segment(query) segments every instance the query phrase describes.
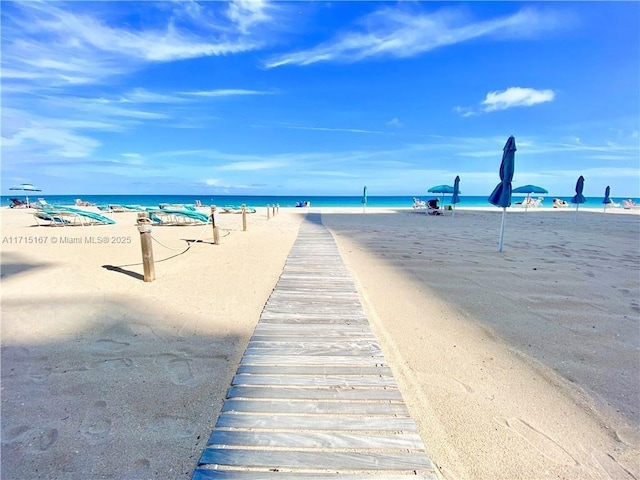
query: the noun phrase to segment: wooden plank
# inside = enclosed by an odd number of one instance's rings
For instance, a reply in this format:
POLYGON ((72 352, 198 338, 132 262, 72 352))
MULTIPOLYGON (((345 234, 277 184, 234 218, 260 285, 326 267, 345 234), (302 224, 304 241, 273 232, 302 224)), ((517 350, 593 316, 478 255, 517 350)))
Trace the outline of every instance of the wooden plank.
POLYGON ((318 375, 375 375, 392 377, 392 373, 391 369, 387 367, 371 366, 354 366, 332 365, 295 365, 291 366, 275 365, 249 365, 241 364, 237 370, 237 374, 280 374, 284 375, 295 374, 318 375))
POLYGON ((222 413, 218 418, 216 428, 254 428, 284 430, 322 430, 345 431, 389 431, 416 432, 416 425, 410 417, 394 417, 390 416, 380 417, 355 417, 320 415, 309 415, 305 416, 261 414, 238 414, 222 413))
POLYGON ((379 402, 344 402, 316 401, 266 400, 228 400, 223 403, 222 412, 251 413, 308 414, 346 414, 369 415, 389 415, 408 416, 408 411, 405 405, 401 403, 379 402))
POLYGON ((433 466, 426 455, 410 453, 364 453, 358 452, 348 453, 292 451, 272 451, 232 449, 206 448, 199 463, 212 465, 277 468, 308 468, 312 465, 314 469, 347 470, 361 470, 365 469, 386 470, 422 470, 433 471, 433 466))
POLYGON ((365 401, 385 400, 402 401, 402 396, 397 388, 389 387, 381 389, 377 388, 311 388, 289 387, 264 387, 242 386, 232 386, 227 393, 227 398, 231 399, 236 398, 267 399, 293 399, 326 400, 365 401))
POLYGON ((330 433, 322 432, 277 432, 216 430, 211 435, 208 441, 208 446, 260 447, 297 448, 355 449, 377 450, 382 449, 410 450, 423 451, 424 445, 419 435, 415 434, 362 434, 335 432, 330 433))
POLYGON ((306 332, 306 334, 296 334, 290 331, 288 335, 283 334, 275 335, 268 335, 261 333, 254 334, 249 341, 253 342, 305 342, 311 340, 318 342, 332 342, 367 341, 377 343, 377 338, 370 332, 363 331, 359 332, 328 332, 306 332))
POLYGON ((370 480, 377 477, 381 480, 437 480, 435 473, 426 473, 417 475, 413 472, 408 472, 404 475, 400 474, 390 474, 386 473, 383 477, 369 473, 348 474, 340 473, 320 473, 298 472, 265 471, 229 470, 223 470, 201 467, 195 470, 192 480, 302 480, 333 480, 337 478, 345 480, 370 480))
POLYGON ((232 385, 258 386, 256 385, 275 386, 281 385, 292 386, 325 387, 332 386, 348 388, 357 387, 382 387, 395 386, 396 384, 393 377, 374 376, 336 375, 263 375, 241 374, 233 377, 232 385))
POLYGON ((366 349, 355 350, 350 348, 344 348, 337 346, 331 346, 312 348, 287 348, 283 347, 279 348, 247 348, 246 355, 258 355, 269 356, 273 355, 280 356, 355 356, 379 357, 383 356, 382 351, 373 347, 366 349))
POLYGON ((241 358, 241 364, 262 365, 349 365, 353 366, 362 365, 369 365, 386 366, 387 364, 384 357, 374 356, 358 356, 354 355, 350 356, 331 355, 303 356, 278 356, 257 354, 255 355, 248 354, 241 358))
POLYGON ((358 351, 381 350, 377 342, 368 340, 351 340, 347 339, 324 341, 316 341, 315 337, 308 337, 306 341, 295 341, 290 339, 286 339, 271 341, 256 341, 251 339, 247 348, 262 348, 266 349, 273 348, 284 348, 307 349, 313 350, 320 349, 346 348, 358 351))

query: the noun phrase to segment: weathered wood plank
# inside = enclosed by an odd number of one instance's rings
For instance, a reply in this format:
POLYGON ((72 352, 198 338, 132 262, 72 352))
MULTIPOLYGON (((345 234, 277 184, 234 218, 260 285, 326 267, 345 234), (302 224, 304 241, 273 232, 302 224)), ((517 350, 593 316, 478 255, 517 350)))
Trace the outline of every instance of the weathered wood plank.
POLYGON ((352 401, 385 400, 402 401, 402 397, 399 390, 393 387, 388 387, 383 389, 375 388, 311 388, 289 387, 265 387, 235 386, 228 389, 227 396, 230 399, 244 398, 259 399, 296 399, 319 400, 341 400, 352 401))
POLYGON ((355 417, 319 415, 298 416, 294 415, 250 414, 236 414, 222 413, 218 418, 216 428, 255 428, 281 430, 322 430, 345 431, 387 431, 416 432, 416 425, 410 417, 394 417, 390 416, 376 417, 355 417))
POLYGON ((241 364, 264 365, 349 365, 353 366, 362 365, 369 365, 386 366, 387 364, 384 357, 374 356, 358 356, 354 355, 350 356, 328 355, 306 356, 283 356, 263 355, 259 354, 253 355, 247 354, 241 360, 241 364))
POLYGON ((271 451, 232 449, 206 448, 199 463, 212 465, 229 466, 291 468, 308 468, 312 465, 314 469, 347 470, 374 469, 379 470, 424 470, 433 471, 433 466, 426 455, 410 453, 344 453, 293 451, 271 451))
POLYGON ((201 467, 196 469, 192 480, 298 480, 332 480, 338 478, 346 480, 370 480, 377 477, 381 480, 438 480, 434 473, 416 474, 412 471, 404 474, 385 474, 384 477, 370 473, 347 474, 341 473, 310 473, 307 471, 299 473, 297 472, 230 470, 223 470, 201 467))
POLYGON ((241 431, 216 430, 211 435, 208 441, 208 446, 255 447, 300 448, 355 449, 377 450, 384 449, 409 450, 424 451, 424 445, 419 435, 406 433, 400 434, 363 434, 334 432, 330 433, 322 432, 305 432, 241 431))
POLYGON ((311 401, 271 400, 228 400, 224 402, 222 412, 253 413, 303 414, 346 414, 369 415, 389 415, 408 416, 408 411, 405 405, 401 403, 379 402, 324 402, 315 400, 311 401))
POLYGON ((294 374, 317 375, 375 375, 392 377, 392 373, 391 369, 387 367, 371 366, 365 366, 361 365, 357 366, 329 365, 295 365, 291 366, 275 365, 249 365, 241 364, 237 370, 237 374, 276 374, 287 375, 294 374))
POLYGON ((355 350, 350 348, 343 348, 339 346, 325 346, 327 347, 307 348, 247 348, 246 355, 261 355, 268 356, 272 355, 283 356, 330 356, 334 355, 339 356, 364 356, 374 357, 383 356, 382 351, 373 347, 366 349, 355 350))
POLYGON ((395 386, 396 384, 393 377, 374 376, 314 375, 263 375, 242 374, 234 376, 232 381, 232 385, 236 385, 255 386, 259 385, 268 386, 270 385, 275 386, 281 385, 290 386, 327 387, 332 386, 348 388, 355 387, 382 387, 395 386))
POLYGON ((351 349, 355 351, 381 350, 376 341, 362 340, 348 340, 344 339, 340 340, 318 341, 313 337, 309 337, 306 341, 294 341, 290 339, 277 340, 264 342, 251 339, 247 348, 265 348, 263 349, 275 348, 279 349, 283 348, 308 349, 312 350, 319 349, 332 349, 336 348, 343 349, 351 349))

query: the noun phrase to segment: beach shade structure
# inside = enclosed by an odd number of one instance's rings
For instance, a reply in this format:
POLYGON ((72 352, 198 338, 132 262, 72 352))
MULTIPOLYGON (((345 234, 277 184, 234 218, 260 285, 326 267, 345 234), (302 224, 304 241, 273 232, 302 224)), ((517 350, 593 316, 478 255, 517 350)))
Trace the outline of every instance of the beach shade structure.
POLYGON ((451 201, 453 206, 453 210, 452 217, 456 216, 455 215, 455 205, 460 202, 459 196, 460 190, 459 192, 459 187, 460 177, 456 176, 454 183, 452 196, 452 200, 451 201))
POLYGON ((9 191, 10 190, 24 191, 25 193, 27 206, 30 206, 29 201, 28 193, 25 192, 40 192, 41 190, 32 184, 26 183, 24 183, 14 187, 10 187, 9 191))
POLYGON ((602 202, 604 205, 604 210, 602 210, 606 213, 607 204, 608 205, 612 203, 612 201, 610 198, 610 186, 607 186, 605 190, 604 198, 602 202))
POLYGON ((541 187, 534 185, 526 185, 512 189, 512 193, 528 194, 525 201, 525 209, 526 211, 530 202, 530 194, 534 193, 535 194, 548 194, 547 190, 541 187))
POLYGON ((446 194, 453 194, 454 190, 455 189, 451 186, 447 185, 438 185, 428 189, 428 193, 439 193, 443 194, 443 207, 444 205, 444 196, 446 196, 446 194))
POLYGON ((575 220, 577 220, 577 217, 579 204, 587 202, 583 194, 584 184, 584 177, 581 175, 578 179, 575 187, 576 195, 572 197, 571 202, 576 204, 575 220))
POLYGON ((489 203, 503 208, 502 218, 500 230, 498 252, 503 251, 506 210, 511 204, 512 185, 511 184, 513 178, 515 167, 515 159, 516 145, 514 136, 510 136, 507 141, 503 149, 503 155, 499 173, 501 181, 488 198, 489 203))
POLYGON ((367 197, 367 187, 365 184, 363 191, 362 201, 363 207, 363 212, 366 211, 367 197))

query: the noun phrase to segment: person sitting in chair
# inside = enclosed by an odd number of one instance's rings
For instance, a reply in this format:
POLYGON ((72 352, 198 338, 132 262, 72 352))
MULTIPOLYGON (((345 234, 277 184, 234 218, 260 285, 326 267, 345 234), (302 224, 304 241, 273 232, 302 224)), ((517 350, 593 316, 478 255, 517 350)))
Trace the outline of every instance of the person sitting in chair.
POLYGON ((440 199, 436 198, 427 201, 427 213, 430 215, 442 215, 442 213, 439 209, 438 203, 440 199))

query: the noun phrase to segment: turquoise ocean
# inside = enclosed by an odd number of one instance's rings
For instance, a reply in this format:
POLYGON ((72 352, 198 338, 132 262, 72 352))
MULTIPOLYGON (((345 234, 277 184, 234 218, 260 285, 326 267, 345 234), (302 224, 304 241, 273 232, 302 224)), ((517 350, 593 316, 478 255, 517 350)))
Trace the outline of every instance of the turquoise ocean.
MULTIPOLYGON (((44 195, 39 192, 32 192, 28 199, 32 202, 39 198, 43 198, 51 205, 71 206, 75 204, 75 199, 79 198, 99 206, 112 204, 123 205, 133 205, 145 207, 157 207, 161 204, 175 204, 194 205, 197 199, 204 205, 229 206, 227 205, 239 206, 243 204, 254 207, 278 204, 282 207, 294 207, 299 203, 307 201, 313 207, 362 207, 362 196, 292 196, 214 195, 59 195, 44 195)), ((410 208, 413 204, 413 196, 368 196, 366 207, 401 208, 410 208)), ((485 196, 460 196, 460 201, 457 205, 458 208, 469 207, 492 207, 485 196)), ((586 197, 586 203, 579 205, 586 208, 603 208, 602 197, 586 197)), ((450 204, 451 196, 427 194, 422 196, 416 195, 422 200, 427 200, 439 197, 441 205, 450 204)), ((24 192, 16 192, 15 195, 1 196, 1 206, 6 207, 10 205, 10 198, 25 199, 24 192)), ((543 207, 553 207, 553 198, 558 198, 571 203, 571 197, 562 197, 544 196, 543 207)), ((523 200, 526 195, 512 195, 512 205, 523 200)), ((620 203, 628 197, 611 197, 614 202, 620 203)), ((633 202, 640 203, 640 198, 632 198, 633 202)), ((531 197, 538 198, 537 194, 531 197)))

